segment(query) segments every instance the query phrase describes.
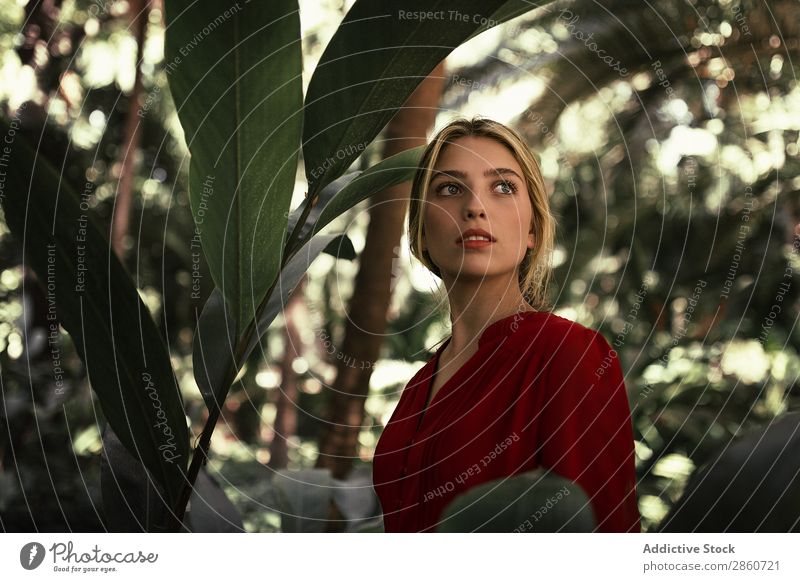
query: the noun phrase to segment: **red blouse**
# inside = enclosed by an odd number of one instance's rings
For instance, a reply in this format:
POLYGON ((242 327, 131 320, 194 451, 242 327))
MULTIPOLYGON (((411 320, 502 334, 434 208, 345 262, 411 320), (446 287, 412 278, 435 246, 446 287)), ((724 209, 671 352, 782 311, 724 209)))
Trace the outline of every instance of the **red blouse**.
POLYGON ((547 311, 517 313, 494 322, 483 330, 476 353, 442 386, 424 412, 439 357, 450 337, 408 383, 376 447, 373 465, 373 485, 382 506, 386 532, 436 531, 442 510, 457 495, 481 483, 543 467, 579 483, 589 496, 600 532, 640 532, 630 408, 619 362, 607 341, 600 333, 547 311))

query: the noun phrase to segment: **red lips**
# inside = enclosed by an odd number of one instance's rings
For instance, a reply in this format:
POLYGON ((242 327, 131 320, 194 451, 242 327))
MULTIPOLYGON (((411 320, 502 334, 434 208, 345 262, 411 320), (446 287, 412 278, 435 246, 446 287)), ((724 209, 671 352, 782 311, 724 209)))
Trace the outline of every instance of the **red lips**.
POLYGON ((465 238, 472 236, 483 236, 488 238, 490 242, 495 242, 496 240, 491 234, 486 231, 482 229, 476 228, 471 228, 464 231, 461 235, 455 242, 459 243, 463 242, 465 238))

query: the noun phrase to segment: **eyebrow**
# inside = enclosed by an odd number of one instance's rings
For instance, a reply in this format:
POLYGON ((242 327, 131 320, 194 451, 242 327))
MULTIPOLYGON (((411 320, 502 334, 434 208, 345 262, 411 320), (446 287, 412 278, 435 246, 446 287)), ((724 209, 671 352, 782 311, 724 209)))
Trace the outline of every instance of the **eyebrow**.
MULTIPOLYGON (((433 180, 441 176, 454 177, 463 180, 467 180, 467 175, 465 172, 458 170, 433 170, 433 175, 429 183, 433 182, 433 180)), ((512 174, 521 180, 523 179, 513 170, 509 168, 497 168, 486 170, 483 174, 484 177, 491 177, 497 175, 512 174)))

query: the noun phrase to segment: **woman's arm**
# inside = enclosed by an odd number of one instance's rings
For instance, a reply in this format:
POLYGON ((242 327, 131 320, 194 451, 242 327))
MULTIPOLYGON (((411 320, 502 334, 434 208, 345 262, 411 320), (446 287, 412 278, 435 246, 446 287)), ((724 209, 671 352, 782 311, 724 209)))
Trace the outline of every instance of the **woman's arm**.
POLYGON ((546 373, 546 392, 539 425, 540 464, 580 484, 590 498, 597 522, 597 532, 641 532, 635 485, 636 480, 633 436, 629 403, 618 358, 603 336, 594 330, 579 326, 570 329, 558 346, 546 373))

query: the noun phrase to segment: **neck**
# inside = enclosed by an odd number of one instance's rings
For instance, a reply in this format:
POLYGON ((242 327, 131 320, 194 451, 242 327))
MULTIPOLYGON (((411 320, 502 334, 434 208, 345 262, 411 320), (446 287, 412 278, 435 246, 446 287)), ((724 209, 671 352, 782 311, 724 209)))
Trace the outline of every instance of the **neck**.
POLYGON ((524 298, 519 288, 517 274, 513 273, 513 279, 506 278, 444 279, 445 286, 448 291, 451 319, 451 339, 447 348, 452 353, 459 353, 477 343, 482 331, 491 324, 505 317, 522 312, 535 311, 524 298))

